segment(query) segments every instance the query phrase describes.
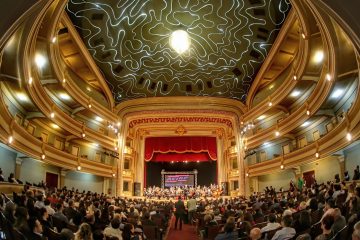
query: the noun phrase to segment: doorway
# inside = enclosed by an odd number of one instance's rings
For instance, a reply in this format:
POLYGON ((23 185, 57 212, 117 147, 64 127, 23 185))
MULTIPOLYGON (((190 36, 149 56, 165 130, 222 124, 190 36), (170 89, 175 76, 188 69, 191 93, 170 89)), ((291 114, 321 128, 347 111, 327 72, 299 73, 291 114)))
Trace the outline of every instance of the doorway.
POLYGON ((50 173, 51 172, 46 172, 46 183, 48 188, 57 188, 58 186, 58 174, 50 173))
POLYGON ((315 182, 315 172, 313 169, 312 171, 308 171, 303 173, 303 178, 305 182, 305 186, 308 188, 312 186, 311 185, 315 182))

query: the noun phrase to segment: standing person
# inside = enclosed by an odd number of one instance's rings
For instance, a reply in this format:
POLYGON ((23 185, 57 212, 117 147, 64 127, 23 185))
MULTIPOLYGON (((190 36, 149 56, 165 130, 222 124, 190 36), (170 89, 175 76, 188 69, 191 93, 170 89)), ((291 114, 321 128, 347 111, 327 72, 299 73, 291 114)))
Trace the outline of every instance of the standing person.
POLYGON ((178 229, 182 230, 182 227, 183 217, 185 213, 185 207, 184 203, 181 198, 181 195, 180 197, 179 195, 178 200, 175 205, 176 210, 175 211, 175 218, 176 216, 175 225, 175 229, 176 231, 177 227, 178 220, 180 220, 180 228, 178 229))
POLYGON ((197 207, 196 203, 197 204, 196 200, 194 196, 192 196, 190 200, 187 203, 188 212, 188 216, 189 224, 193 225, 192 224, 193 222, 193 217, 197 207))

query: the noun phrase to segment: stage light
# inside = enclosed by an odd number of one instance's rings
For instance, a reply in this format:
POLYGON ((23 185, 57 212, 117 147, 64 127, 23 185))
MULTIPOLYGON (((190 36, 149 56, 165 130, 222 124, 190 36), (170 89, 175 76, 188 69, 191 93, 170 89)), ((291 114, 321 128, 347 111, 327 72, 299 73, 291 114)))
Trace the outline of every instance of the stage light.
POLYGON ((319 158, 319 153, 317 151, 315 154, 316 159, 317 158, 319 158))
POLYGON ((86 86, 87 91, 91 92, 91 88, 88 86, 87 88, 86 86))
POLYGON ((200 163, 200 161, 198 160, 195 162, 200 163))
POLYGON ((346 139, 349 141, 353 140, 352 139, 352 137, 351 133, 347 133, 346 135, 346 139))
POLYGON ((8 142, 10 145, 13 141, 13 136, 9 136, 8 141, 8 142))
POLYGON ((186 159, 185 163, 187 164, 188 162, 186 159))
POLYGON ((77 165, 77 170, 80 171, 82 169, 80 165, 78 167, 77 165))
POLYGON ((174 162, 175 161, 171 161, 172 165, 174 162))
POLYGON ((172 32, 169 40, 170 42, 170 46, 179 54, 181 54, 188 50, 190 46, 191 40, 190 42, 190 38, 187 32, 183 30, 177 30, 173 32, 172 32))
POLYGON ((45 154, 42 154, 41 157, 42 161, 43 160, 46 158, 45 154))
POLYGON ((55 113, 53 112, 51 112, 50 117, 53 118, 55 117, 55 113))

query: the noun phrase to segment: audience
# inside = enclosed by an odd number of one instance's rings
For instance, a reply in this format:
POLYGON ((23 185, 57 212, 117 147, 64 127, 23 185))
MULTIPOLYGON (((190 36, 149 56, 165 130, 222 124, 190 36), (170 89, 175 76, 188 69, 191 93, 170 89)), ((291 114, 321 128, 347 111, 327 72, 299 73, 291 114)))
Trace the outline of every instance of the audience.
POLYGON ((290 239, 295 236, 296 232, 294 228, 291 227, 292 221, 292 217, 288 215, 286 215, 282 218, 281 225, 282 225, 282 229, 278 230, 274 235, 272 239, 273 240, 285 240, 290 239))

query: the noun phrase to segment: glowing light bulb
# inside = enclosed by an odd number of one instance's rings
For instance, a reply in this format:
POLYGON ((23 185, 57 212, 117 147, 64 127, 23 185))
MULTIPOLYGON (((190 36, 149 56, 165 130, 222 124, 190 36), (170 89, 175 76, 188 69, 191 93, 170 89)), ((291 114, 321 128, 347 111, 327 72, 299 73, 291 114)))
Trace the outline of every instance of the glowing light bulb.
POLYGON ((319 158, 319 154, 318 151, 315 155, 316 158, 319 158))
POLYGON ((50 117, 53 118, 55 117, 55 113, 53 112, 51 112, 50 117))
POLYGON ((281 165, 280 168, 283 169, 284 169, 284 165, 281 165))
POLYGON ((42 154, 41 157, 42 161, 43 160, 46 158, 45 154, 42 154))
POLYGON ((352 137, 351 133, 347 133, 346 135, 346 139, 349 141, 353 140, 352 139, 352 137))
POLYGON ((183 30, 177 30, 173 32, 172 33, 169 40, 170 42, 170 46, 179 54, 181 54, 188 50, 190 46, 191 40, 190 42, 190 38, 187 32, 183 30))
POLYGON ((270 107, 273 105, 272 102, 269 102, 268 105, 270 107))
POLYGON ((280 135, 279 131, 276 131, 275 134, 276 138, 277 137, 280 135))
POLYGON ((8 141, 10 145, 13 141, 13 136, 9 136, 8 141))
POLYGON ((82 169, 80 165, 78 167, 77 165, 77 170, 80 171, 82 169))

